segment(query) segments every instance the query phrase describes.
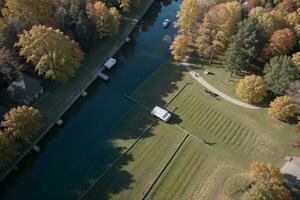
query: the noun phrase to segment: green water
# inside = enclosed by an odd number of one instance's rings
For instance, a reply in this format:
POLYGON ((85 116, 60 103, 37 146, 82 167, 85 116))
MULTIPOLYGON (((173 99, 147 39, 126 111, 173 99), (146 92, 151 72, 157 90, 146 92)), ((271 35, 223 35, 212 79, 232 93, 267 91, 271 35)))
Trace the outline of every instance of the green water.
POLYGON ((169 49, 170 41, 176 32, 174 28, 170 27, 166 30, 162 28, 162 23, 165 18, 169 18, 173 22, 176 18, 176 12, 178 11, 181 1, 164 1, 164 3, 156 1, 142 20, 140 24, 133 33, 131 42, 124 45, 117 55, 118 63, 113 70, 106 72, 111 78, 108 84, 98 81, 92 84, 88 90, 88 97, 82 100, 77 101, 64 117, 65 122, 64 126, 59 128, 55 127, 39 144, 42 150, 39 154, 33 153, 24 159, 19 166, 19 171, 11 173, 0 186, 0 198, 7 200, 21 199, 30 200, 77 199, 80 192, 84 191, 89 185, 89 180, 94 179, 102 173, 107 163, 111 163, 116 157, 120 155, 120 151, 114 148, 111 144, 107 142, 111 136, 113 128, 123 115, 131 109, 133 104, 124 98, 124 94, 130 94, 160 66, 165 61, 170 57, 169 49))

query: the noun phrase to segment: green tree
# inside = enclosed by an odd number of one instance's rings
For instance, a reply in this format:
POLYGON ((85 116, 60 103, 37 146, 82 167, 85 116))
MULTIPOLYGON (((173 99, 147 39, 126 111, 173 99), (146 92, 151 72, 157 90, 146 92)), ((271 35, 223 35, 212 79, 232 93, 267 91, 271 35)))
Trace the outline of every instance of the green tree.
POLYGON ((7 88, 18 76, 19 74, 20 62, 19 64, 20 59, 10 50, 5 48, 0 48, 0 91, 7 88))
POLYGON ((250 75, 252 76, 247 76, 238 83, 236 91, 238 96, 242 98, 245 101, 249 103, 260 103, 264 98, 267 94, 267 88, 265 83, 262 78, 262 77, 254 75, 250 75))
POLYGON ((185 35, 177 35, 170 48, 171 52, 172 56, 173 54, 174 59, 178 61, 182 61, 186 56, 188 52, 188 40, 185 35))
POLYGON ((75 74, 76 70, 80 67, 81 62, 83 59, 83 53, 78 44, 73 41, 68 37, 64 35, 61 31, 53 29, 53 28, 40 25, 34 25, 30 31, 25 31, 20 37, 19 42, 15 45, 20 48, 20 55, 25 56, 28 62, 32 62, 35 66, 35 71, 37 71, 39 75, 44 75, 45 78, 50 78, 56 80, 64 81, 75 74))
POLYGON ((265 72, 264 78, 268 86, 273 93, 277 95, 282 95, 290 82, 292 82, 297 79, 298 76, 296 67, 294 66, 290 57, 286 56, 279 56, 271 59, 270 62, 265 65, 264 73, 265 72))
POLYGON ((91 46, 92 45, 93 33, 91 25, 84 11, 80 11, 79 16, 75 24, 75 33, 76 39, 84 50, 88 50, 91 46))
POLYGON ((40 131, 43 126, 43 117, 41 113, 36 109, 32 107, 24 106, 20 106, 13 108, 8 112, 4 115, 4 119, 1 123, 1 127, 3 128, 3 134, 5 134, 20 141, 28 143, 32 140, 34 134, 36 134, 40 131))
POLYGON ((296 105, 294 101, 291 97, 285 96, 279 96, 281 97, 277 97, 272 103, 271 101, 270 107, 268 110, 268 114, 271 118, 280 120, 285 121, 289 118, 292 117, 294 117, 296 112, 296 105))
POLYGON ((0 18, 0 48, 6 47, 7 48, 12 48, 14 44, 17 40, 18 39, 17 35, 17 31, 13 25, 11 24, 13 23, 8 23, 6 19, 2 18, 0 18))
POLYGON ((53 5, 53 1, 51 0, 6 0, 5 3, 3 10, 2 8, 2 13, 6 18, 11 19, 16 18, 27 26, 34 24, 49 24, 52 20, 53 5))
POLYGON ((264 36, 267 38, 269 38, 272 34, 275 31, 283 27, 284 23, 285 22, 278 21, 278 18, 277 18, 265 9, 261 7, 254 7, 250 12, 249 16, 257 19, 259 24, 263 31, 264 36))
POLYGON ((247 69, 254 60, 258 53, 261 49, 263 42, 263 37, 259 26, 256 19, 252 18, 249 18, 239 23, 238 30, 237 34, 233 36, 230 43, 228 48, 225 53, 225 65, 228 70, 233 73, 239 73, 247 69))

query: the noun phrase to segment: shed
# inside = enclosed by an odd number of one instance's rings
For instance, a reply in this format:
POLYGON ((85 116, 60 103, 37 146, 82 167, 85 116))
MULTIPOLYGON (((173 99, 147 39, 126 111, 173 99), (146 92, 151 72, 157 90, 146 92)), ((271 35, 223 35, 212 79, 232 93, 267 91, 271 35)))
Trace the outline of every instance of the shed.
POLYGON ((116 63, 117 62, 116 59, 112 58, 108 59, 104 64, 104 65, 107 69, 111 69, 116 63))
POLYGON ((42 94, 43 94, 44 90, 41 85, 40 81, 37 80, 25 74, 20 74, 20 75, 7 89, 8 94, 10 95, 12 99, 13 99, 19 103, 28 105, 29 104, 30 104, 42 94))

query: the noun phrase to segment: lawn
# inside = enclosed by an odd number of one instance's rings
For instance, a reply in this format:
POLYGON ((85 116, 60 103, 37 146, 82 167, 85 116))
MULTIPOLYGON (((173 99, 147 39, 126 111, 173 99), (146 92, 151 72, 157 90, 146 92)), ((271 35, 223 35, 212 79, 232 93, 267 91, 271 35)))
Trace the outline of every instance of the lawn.
MULTIPOLYGON (((141 86, 132 96, 147 107, 151 108, 156 105, 163 106, 170 101, 167 109, 174 111, 172 120, 168 125, 161 122, 155 124, 128 153, 130 158, 124 162, 120 161, 88 194, 86 199, 93 199, 97 197, 116 199, 139 199, 147 190, 150 184, 159 173, 178 145, 182 140, 184 136, 182 128, 192 134, 179 150, 150 192, 146 199, 213 199, 223 195, 223 184, 230 177, 245 172, 253 161, 259 160, 266 162, 271 162, 278 166, 282 164, 286 155, 297 155, 297 150, 290 146, 297 137, 292 126, 281 122, 271 120, 267 115, 267 109, 251 110, 239 107, 224 100, 217 99, 208 95, 200 85, 185 72, 184 68, 175 63, 168 62, 162 66, 147 80, 141 86), (205 140, 213 145, 202 144, 199 139, 205 140), (188 82, 189 84, 185 89, 178 93, 188 82), (126 172, 127 176, 122 176, 126 172)), ((137 109, 138 105, 125 116, 116 127, 115 135, 130 133, 141 134, 153 120, 145 109, 137 109)), ((120 139, 114 145, 122 144, 120 139)))

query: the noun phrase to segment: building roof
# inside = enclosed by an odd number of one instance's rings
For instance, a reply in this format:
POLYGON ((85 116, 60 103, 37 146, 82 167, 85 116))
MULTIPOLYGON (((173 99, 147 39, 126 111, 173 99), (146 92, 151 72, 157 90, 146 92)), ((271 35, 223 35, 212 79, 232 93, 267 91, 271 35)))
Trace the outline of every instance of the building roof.
POLYGON ((36 95, 42 91, 43 89, 41 86, 41 82, 25 74, 21 74, 7 89, 7 90, 12 97, 17 101, 20 102, 24 102, 24 103, 28 102, 28 103, 32 101, 35 95, 36 95))
POLYGON ((295 187, 295 186, 299 188, 300 188, 300 158, 298 157, 293 157, 288 161, 287 161, 281 169, 281 173, 285 175, 285 180, 287 184, 292 186, 295 187))

